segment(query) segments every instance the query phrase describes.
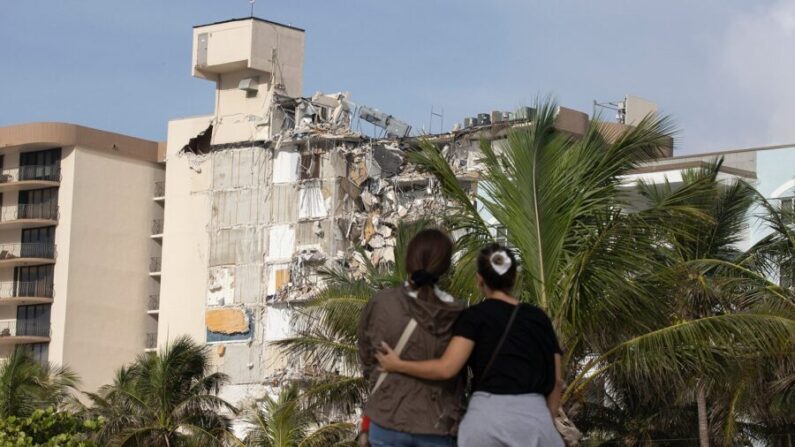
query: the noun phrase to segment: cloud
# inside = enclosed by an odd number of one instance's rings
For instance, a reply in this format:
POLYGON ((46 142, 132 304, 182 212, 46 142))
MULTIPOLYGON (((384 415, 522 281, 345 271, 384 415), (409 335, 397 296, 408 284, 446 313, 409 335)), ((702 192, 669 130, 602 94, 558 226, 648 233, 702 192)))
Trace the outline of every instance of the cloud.
POLYGON ((754 139, 763 144, 791 142, 795 140, 795 50, 795 2, 786 0, 772 3, 735 16, 729 23, 721 43, 716 76, 724 76, 719 82, 726 83, 725 93, 738 95, 731 102, 742 108, 742 113, 760 122, 754 139))

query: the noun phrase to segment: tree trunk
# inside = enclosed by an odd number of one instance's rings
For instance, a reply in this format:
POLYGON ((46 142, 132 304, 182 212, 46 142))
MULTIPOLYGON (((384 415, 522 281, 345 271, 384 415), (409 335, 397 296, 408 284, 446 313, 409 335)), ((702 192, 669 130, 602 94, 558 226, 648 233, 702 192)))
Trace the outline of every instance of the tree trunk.
POLYGON ((710 447, 709 438, 709 429, 707 413, 706 392, 704 385, 699 385, 697 393, 697 400, 698 418, 700 447, 710 447))

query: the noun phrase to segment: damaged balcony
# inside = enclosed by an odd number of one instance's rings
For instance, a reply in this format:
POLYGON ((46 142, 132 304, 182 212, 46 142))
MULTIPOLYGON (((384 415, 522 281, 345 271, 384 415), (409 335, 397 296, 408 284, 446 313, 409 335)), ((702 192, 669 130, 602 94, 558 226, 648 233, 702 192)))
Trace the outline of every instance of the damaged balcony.
POLYGON ((154 187, 153 200, 157 202, 165 202, 165 181, 159 181, 154 183, 154 187))
POLYGON ((60 165, 31 165, 29 166, 21 166, 17 168, 5 169, 0 172, 0 193, 54 187, 58 187, 61 179, 60 165))
POLYGON ((162 258, 158 256, 159 257, 150 257, 150 264, 149 268, 150 276, 157 277, 161 277, 162 262, 162 258))
POLYGON ((154 219, 152 223, 151 238, 156 239, 162 239, 163 235, 164 219, 154 219))
POLYGON ((20 204, 13 206, 3 207, 0 216, 0 229, 22 229, 57 225, 59 214, 57 205, 50 203, 38 203, 36 204, 20 204))
POLYGON ((0 282, 0 305, 18 305, 41 304, 53 303, 53 287, 51 283, 40 281, 28 281, 26 282, 12 281, 0 282))
POLYGON ((50 341, 50 326, 49 322, 34 322, 22 320, 21 322, 17 320, 0 320, 0 345, 12 345, 36 343, 45 343, 50 341))
POLYGON ((157 348, 157 333, 155 332, 145 333, 145 352, 156 352, 157 348))
POLYGON ((0 244, 0 267, 11 267, 35 265, 55 264, 56 250, 55 244, 46 242, 32 242, 30 243, 12 243, 0 244))
POLYGON ((160 295, 158 294, 150 295, 147 304, 147 313, 151 315, 158 315, 159 311, 160 295))

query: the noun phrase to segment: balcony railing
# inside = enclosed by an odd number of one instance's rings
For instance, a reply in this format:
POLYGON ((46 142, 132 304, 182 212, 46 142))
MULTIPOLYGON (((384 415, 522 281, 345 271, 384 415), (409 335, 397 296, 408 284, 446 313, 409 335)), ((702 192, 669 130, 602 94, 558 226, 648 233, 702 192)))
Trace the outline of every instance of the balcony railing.
POLYGON ((151 311, 159 310, 160 295, 158 294, 154 294, 149 296, 147 307, 148 310, 151 311))
POLYGON ((53 285, 46 281, 32 281, 16 282, 10 281, 8 282, 0 282, 0 300, 4 298, 26 297, 53 298, 53 285))
POLYGON ((5 222, 10 221, 26 219, 58 220, 58 208, 57 204, 47 203, 49 204, 20 204, 13 206, 3 207, 0 219, 5 222))
POLYGON ((161 271, 162 265, 162 258, 160 257, 151 257, 150 260, 150 267, 149 269, 150 273, 158 273, 161 271))
POLYGON ((152 230, 151 234, 154 235, 158 235, 163 233, 164 223, 164 219, 154 219, 152 223, 152 230))
POLYGON ((0 244, 0 261, 18 258, 37 258, 54 259, 56 254, 55 243, 36 242, 34 243, 12 243, 0 244))
POLYGON ((0 338, 5 337, 14 336, 50 337, 50 323, 46 322, 31 320, 0 320, 0 338))
POLYGON ((145 348, 148 349, 156 349, 157 347, 157 334, 156 332, 154 333, 146 333, 145 344, 145 348))
POLYGON ((5 169, 0 172, 0 183, 8 183, 22 181, 38 180, 59 182, 61 179, 60 165, 29 165, 27 166, 21 166, 17 168, 9 169, 5 169))
POLYGON ((154 193, 154 197, 164 197, 165 195, 165 181, 160 181, 155 183, 154 193))

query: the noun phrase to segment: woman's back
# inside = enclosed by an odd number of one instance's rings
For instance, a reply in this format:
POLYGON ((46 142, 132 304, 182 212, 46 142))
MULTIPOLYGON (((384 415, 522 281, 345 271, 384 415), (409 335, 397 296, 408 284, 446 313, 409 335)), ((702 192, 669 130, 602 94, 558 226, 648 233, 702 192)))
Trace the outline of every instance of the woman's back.
MULTIPOLYGON (((410 320, 414 319, 418 324, 401 355, 404 359, 425 360, 440 356, 450 340, 454 323, 465 306, 462 302, 445 303, 439 300, 425 300, 412 297, 404 286, 379 291, 368 303, 363 312, 358 331, 358 347, 364 375, 371 389, 378 377, 376 354, 383 341, 394 347, 410 320)), ((462 400, 465 382, 462 375, 443 381, 429 381, 398 374, 391 374, 369 399, 364 413, 379 425, 389 429, 410 433, 454 435, 464 410, 462 400)))
POLYGON ((472 369, 474 377, 473 384, 473 391, 483 391, 494 394, 526 394, 533 393, 547 395, 555 385, 555 375, 554 354, 561 352, 550 321, 544 312, 537 307, 520 303, 517 315, 495 360, 488 372, 487 377, 483 377, 484 370, 492 358, 516 305, 497 299, 487 299, 465 310, 461 315, 454 329, 454 335, 462 336, 476 343, 468 364, 472 369))

